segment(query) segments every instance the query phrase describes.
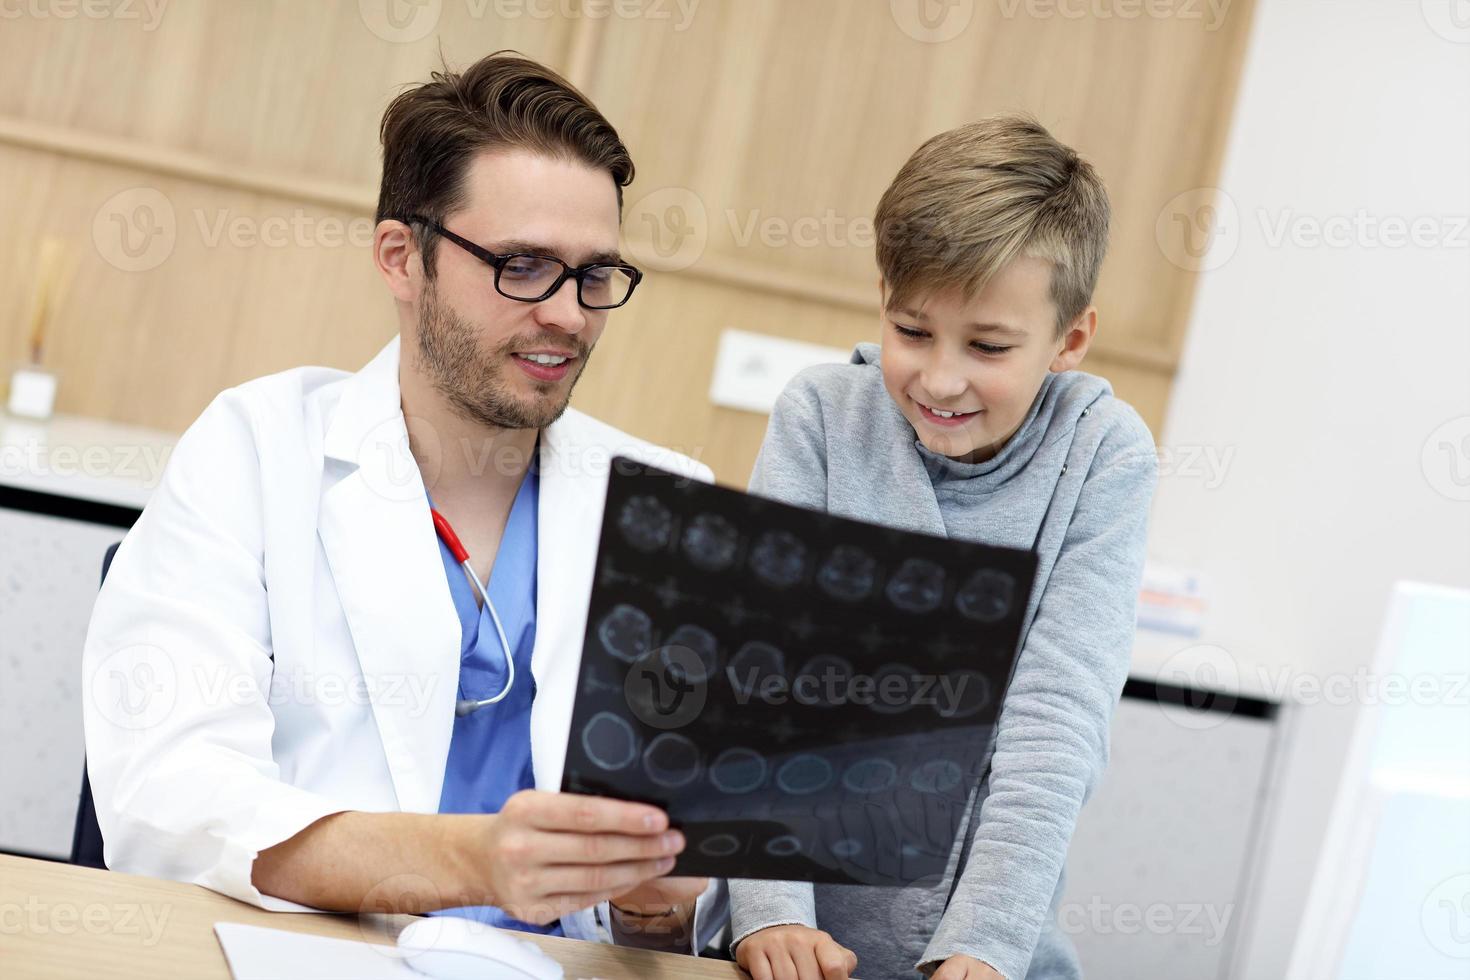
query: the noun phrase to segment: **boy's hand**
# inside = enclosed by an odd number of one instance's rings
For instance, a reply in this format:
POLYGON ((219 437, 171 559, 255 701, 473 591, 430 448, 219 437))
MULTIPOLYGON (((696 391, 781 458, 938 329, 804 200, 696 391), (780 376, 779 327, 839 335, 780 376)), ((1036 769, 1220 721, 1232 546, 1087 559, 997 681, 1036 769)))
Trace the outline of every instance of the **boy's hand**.
POLYGON ((984 962, 965 955, 955 955, 944 961, 932 975, 931 980, 1006 980, 1003 974, 984 962))
POLYGON ((826 932, 798 925, 767 927, 748 936, 739 943, 736 952, 737 963, 755 980, 846 980, 857 967, 857 959, 854 953, 839 944, 826 932))

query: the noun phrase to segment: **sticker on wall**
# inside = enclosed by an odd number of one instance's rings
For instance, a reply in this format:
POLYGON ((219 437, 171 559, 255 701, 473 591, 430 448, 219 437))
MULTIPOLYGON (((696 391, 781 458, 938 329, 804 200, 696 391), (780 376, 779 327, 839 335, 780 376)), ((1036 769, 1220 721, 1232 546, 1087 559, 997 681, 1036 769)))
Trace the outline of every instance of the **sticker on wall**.
POLYGON ((984 772, 1004 691, 1009 683, 1036 566, 1034 553, 898 531, 765 500, 618 458, 611 468, 562 790, 647 802, 664 808, 689 841, 673 874, 901 886, 942 875, 971 791, 984 772))

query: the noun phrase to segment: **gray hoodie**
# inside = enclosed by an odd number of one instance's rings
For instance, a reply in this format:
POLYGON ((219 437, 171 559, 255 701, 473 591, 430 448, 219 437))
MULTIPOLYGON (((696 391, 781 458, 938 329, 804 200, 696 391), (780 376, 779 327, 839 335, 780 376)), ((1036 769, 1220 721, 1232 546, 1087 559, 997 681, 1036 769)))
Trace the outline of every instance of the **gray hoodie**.
POLYGON ((942 881, 902 888, 731 880, 733 939, 779 923, 822 928, 859 956, 858 975, 867 978, 904 977, 961 953, 988 962, 1010 980, 1080 977, 1075 951, 1057 923, 1066 853, 1079 812, 1107 765, 1110 721, 1128 672, 1150 505, 1157 478, 1155 447, 1147 426, 1102 378, 1076 371, 1048 375, 1021 427, 992 459, 978 464, 960 463, 925 449, 882 385, 877 344, 863 344, 847 365, 824 365, 800 372, 779 398, 749 484, 753 493, 870 522, 1038 552, 1039 566, 1023 629, 1024 644, 999 719, 989 773, 973 794, 942 881))

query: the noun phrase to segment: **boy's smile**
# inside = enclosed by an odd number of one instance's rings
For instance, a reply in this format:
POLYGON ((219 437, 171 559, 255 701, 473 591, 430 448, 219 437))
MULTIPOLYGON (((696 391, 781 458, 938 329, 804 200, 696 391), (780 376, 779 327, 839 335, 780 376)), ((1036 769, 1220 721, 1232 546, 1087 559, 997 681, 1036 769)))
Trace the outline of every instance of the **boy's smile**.
POLYGON ((966 411, 937 409, 921 402, 915 401, 917 406, 924 421, 932 425, 942 428, 954 428, 965 424, 979 415, 983 410, 978 409, 966 411))
POLYGON ((928 450, 966 462, 980 462, 994 457, 1023 423, 1047 373, 1071 370, 1081 361, 1096 327, 1096 311, 1090 307, 1059 337, 1056 328, 1056 306, 1051 297, 1052 264, 1043 258, 1021 257, 1000 270, 973 299, 967 301, 957 289, 938 291, 889 309, 886 284, 883 288, 882 350, 881 363, 886 390, 928 450))

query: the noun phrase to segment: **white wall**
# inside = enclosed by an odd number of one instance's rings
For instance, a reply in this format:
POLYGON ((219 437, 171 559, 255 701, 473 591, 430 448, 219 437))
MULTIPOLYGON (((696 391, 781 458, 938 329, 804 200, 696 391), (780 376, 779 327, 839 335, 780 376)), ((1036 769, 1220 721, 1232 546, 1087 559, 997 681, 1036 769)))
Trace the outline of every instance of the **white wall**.
MULTIPOLYGON (((1288 713, 1289 736, 1263 858, 1232 977, 1284 976, 1361 693, 1352 673, 1371 662, 1391 586, 1397 578, 1470 587, 1470 349, 1470 63, 1470 4, 1460 0, 1260 0, 1220 186, 1229 198, 1205 265, 1161 446, 1169 451, 1154 513, 1150 549, 1156 559, 1202 570, 1208 576, 1210 606, 1200 640, 1157 644, 1140 657, 1238 673, 1244 688, 1270 687, 1283 677, 1328 681, 1349 703, 1333 705, 1308 695, 1288 713), (1386 220, 1413 223, 1434 244, 1398 244, 1386 220), (1313 227, 1348 238, 1339 244, 1312 243, 1313 227), (1200 463, 1206 457, 1226 467, 1213 479, 1200 463), (1179 652, 1195 642, 1222 649, 1179 652), (1360 214, 1374 224, 1343 226, 1360 214)), ((1166 214, 1159 244, 1170 252, 1166 214)))

